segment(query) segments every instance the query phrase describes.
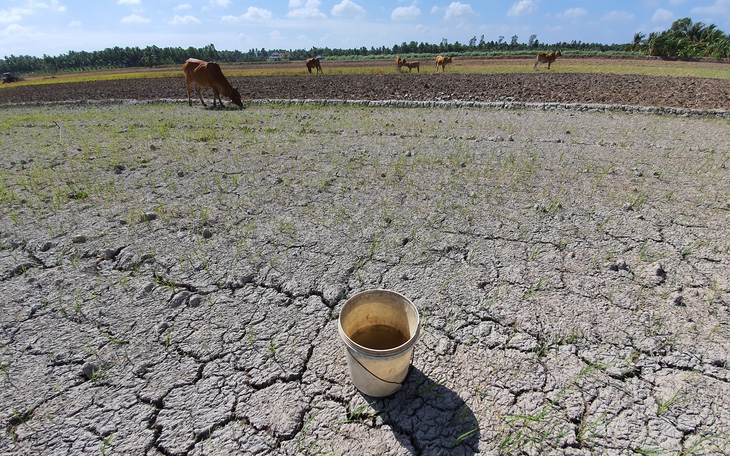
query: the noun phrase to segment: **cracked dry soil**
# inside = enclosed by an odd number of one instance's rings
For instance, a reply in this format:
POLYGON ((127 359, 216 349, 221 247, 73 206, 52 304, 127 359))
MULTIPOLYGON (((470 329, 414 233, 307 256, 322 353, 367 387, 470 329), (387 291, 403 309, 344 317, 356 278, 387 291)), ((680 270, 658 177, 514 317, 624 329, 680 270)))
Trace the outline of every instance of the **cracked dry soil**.
POLYGON ((178 103, 21 106, 3 107, 0 237, 0 398, 3 428, 0 454, 132 454, 165 455, 244 454, 568 454, 726 454, 730 449, 729 369, 730 241, 730 131, 726 118, 529 109, 419 108, 262 104, 242 110, 207 110, 178 103), (356 292, 380 286, 408 295, 421 311, 423 330, 405 386, 391 398, 373 399, 357 393, 350 381, 335 324, 340 306, 356 292))

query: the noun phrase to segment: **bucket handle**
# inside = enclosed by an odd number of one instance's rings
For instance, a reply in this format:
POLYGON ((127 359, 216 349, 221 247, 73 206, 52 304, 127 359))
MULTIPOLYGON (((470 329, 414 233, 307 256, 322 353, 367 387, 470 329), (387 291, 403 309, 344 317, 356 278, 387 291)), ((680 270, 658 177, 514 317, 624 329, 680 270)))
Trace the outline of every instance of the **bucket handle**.
POLYGON ((395 382, 384 379, 375 374, 371 371, 358 360, 354 355, 350 357, 355 361, 367 372, 372 376, 381 381, 385 383, 393 384, 402 386, 405 382, 412 367, 413 352, 412 350, 410 359, 409 364, 408 372, 404 378, 402 382, 395 382))

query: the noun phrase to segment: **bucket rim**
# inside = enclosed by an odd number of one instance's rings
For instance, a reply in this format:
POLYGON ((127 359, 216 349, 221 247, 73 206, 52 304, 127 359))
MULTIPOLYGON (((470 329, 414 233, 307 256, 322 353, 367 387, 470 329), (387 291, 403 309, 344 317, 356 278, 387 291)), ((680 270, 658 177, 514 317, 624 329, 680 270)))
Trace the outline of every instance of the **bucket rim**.
POLYGON ((347 348, 358 352, 358 354, 377 358, 389 357, 403 353, 412 348, 418 340, 420 336, 420 315, 418 309, 412 301, 402 294, 392 290, 379 288, 366 290, 357 293, 348 299, 343 306, 338 316, 338 331, 347 348), (365 294, 383 293, 395 295, 406 302, 413 310, 416 316, 416 328, 413 335, 409 337, 407 341, 398 346, 386 349, 375 349, 363 346, 355 342, 347 335, 342 326, 342 311, 348 303, 365 294))

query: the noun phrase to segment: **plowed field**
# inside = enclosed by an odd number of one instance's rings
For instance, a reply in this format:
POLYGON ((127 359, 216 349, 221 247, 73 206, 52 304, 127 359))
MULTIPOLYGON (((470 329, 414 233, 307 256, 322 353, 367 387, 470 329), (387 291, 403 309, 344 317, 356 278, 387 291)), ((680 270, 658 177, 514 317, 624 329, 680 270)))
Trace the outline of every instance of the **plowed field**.
MULTIPOLYGON (((730 79, 721 79, 601 73, 564 73, 548 71, 541 66, 539 71, 531 73, 471 74, 456 73, 450 65, 445 74, 434 74, 431 65, 424 61, 423 73, 396 73, 394 69, 377 74, 332 74, 331 68, 325 65, 325 75, 309 75, 301 68, 301 73, 271 76, 229 76, 230 83, 239 89, 243 99, 297 99, 455 101, 499 102, 500 101, 577 103, 669 107, 704 110, 711 109, 730 109, 730 79)), ((144 100, 165 99, 181 99, 187 96, 181 71, 179 77, 101 81, 7 87, 0 91, 0 104, 32 102, 47 102, 81 100, 126 99, 144 100)), ((276 68, 299 70, 298 63, 293 62, 276 68)), ((356 62, 348 65, 372 65, 371 62, 356 62)), ((210 98, 213 92, 206 89, 203 96, 210 98)), ((661 61, 646 63, 656 65, 667 64, 661 61)), ((272 66, 259 65, 264 70, 272 66)), ((523 65, 532 66, 526 60, 523 65)))

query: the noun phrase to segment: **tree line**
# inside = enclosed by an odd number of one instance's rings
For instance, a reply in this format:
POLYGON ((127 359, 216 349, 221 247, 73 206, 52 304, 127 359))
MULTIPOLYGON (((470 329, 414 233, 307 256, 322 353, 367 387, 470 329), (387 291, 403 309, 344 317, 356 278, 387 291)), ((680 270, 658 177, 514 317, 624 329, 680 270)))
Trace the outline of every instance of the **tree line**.
POLYGON ((653 56, 687 58, 699 57, 730 58, 730 36, 718 29, 716 25, 692 21, 689 17, 676 20, 669 29, 663 32, 654 32, 647 35, 638 31, 634 36, 632 43, 627 46, 627 50, 642 52, 653 56))
MULTIPOLYGON (((182 65, 187 58, 193 57, 208 61, 224 62, 228 63, 266 61, 274 51, 283 51, 279 49, 251 49, 246 52, 239 51, 217 50, 212 43, 201 48, 190 47, 186 48, 149 46, 145 48, 133 47, 115 47, 97 51, 70 51, 63 55, 37 57, 24 55, 18 56, 12 55, 0 60, 0 72, 10 72, 17 74, 50 73, 81 71, 115 68, 150 67, 169 65, 182 65)), ((285 50, 291 60, 301 60, 319 55, 325 58, 385 58, 400 54, 416 54, 429 55, 448 54, 455 55, 469 53, 478 54, 531 52, 545 46, 537 40, 536 35, 532 35, 526 43, 519 43, 517 35, 508 40, 500 36, 497 41, 485 41, 483 34, 479 40, 475 37, 463 44, 458 41, 450 43, 445 38, 438 44, 433 44, 413 41, 396 44, 391 47, 365 47, 346 49, 323 47, 313 47, 309 49, 285 50)), ((594 43, 573 42, 567 43, 557 43, 547 47, 557 49, 580 51, 605 52, 622 51, 626 45, 609 45, 594 43)))
MULTIPOLYGON (((636 33, 632 42, 628 44, 615 44, 585 43, 578 41, 556 43, 548 45, 539 42, 536 35, 531 35, 526 43, 520 43, 516 35, 507 40, 502 35, 495 41, 485 41, 484 34, 478 39, 475 35, 466 43, 450 43, 445 38, 438 44, 410 41, 388 47, 365 47, 346 49, 316 47, 286 51, 292 60, 301 60, 318 55, 327 58, 383 58, 401 54, 416 54, 427 55, 450 54, 490 55, 491 54, 533 52, 539 49, 554 49, 586 53, 616 53, 624 51, 667 57, 707 57, 730 58, 730 37, 713 25, 706 25, 701 22, 693 23, 689 17, 674 22, 668 31, 648 34, 636 33)), ((246 52, 235 50, 218 50, 211 44, 200 48, 165 47, 149 46, 145 48, 133 47, 115 47, 97 51, 72 51, 56 56, 7 56, 0 60, 0 73, 10 72, 16 74, 51 73, 134 67, 151 67, 167 65, 181 65, 189 57, 218 62, 251 62, 268 60, 271 53, 280 49, 251 49, 246 52)))

